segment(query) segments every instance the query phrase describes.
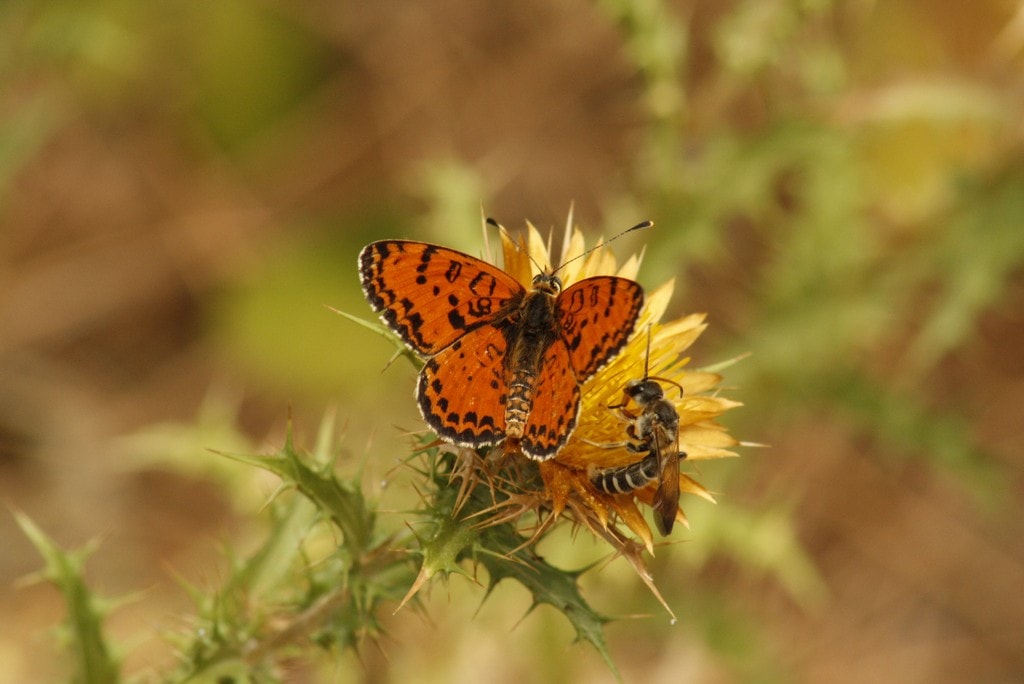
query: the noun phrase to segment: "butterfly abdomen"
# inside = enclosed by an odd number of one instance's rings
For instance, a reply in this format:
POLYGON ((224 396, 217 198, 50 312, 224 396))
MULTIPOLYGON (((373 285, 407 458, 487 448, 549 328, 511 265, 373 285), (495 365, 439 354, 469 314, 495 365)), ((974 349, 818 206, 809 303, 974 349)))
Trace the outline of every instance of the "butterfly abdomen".
POLYGON ((509 377, 506 410, 506 435, 512 442, 510 446, 516 446, 516 441, 522 437, 532 409, 538 374, 544 353, 555 340, 557 335, 553 296, 536 290, 527 296, 521 309, 505 328, 510 352, 507 357, 506 370, 509 377))
POLYGON ((524 428, 530 412, 536 375, 531 372, 521 370, 515 373, 512 380, 509 384, 509 391, 506 408, 506 433, 508 438, 517 439, 522 437, 524 428))

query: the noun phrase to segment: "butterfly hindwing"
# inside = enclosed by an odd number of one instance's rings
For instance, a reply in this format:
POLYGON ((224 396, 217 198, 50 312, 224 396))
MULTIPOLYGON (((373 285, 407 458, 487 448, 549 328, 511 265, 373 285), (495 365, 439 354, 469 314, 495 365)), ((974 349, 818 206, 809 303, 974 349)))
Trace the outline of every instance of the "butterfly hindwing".
POLYGON ((506 384, 503 360, 507 352, 506 338, 497 327, 484 325, 471 331, 427 361, 421 372, 417 387, 417 400, 423 418, 441 437, 460 445, 475 447, 497 444, 505 435, 505 408, 508 392, 506 384))
POLYGON ((558 306, 562 335, 579 381, 584 382, 613 357, 626 343, 633 329, 643 304, 643 290, 638 283, 624 278, 609 276, 598 276, 582 280, 565 289, 558 298, 558 306))
POLYGON ((568 351, 562 340, 555 340, 543 353, 530 412, 521 441, 521 450, 531 458, 542 461, 553 457, 564 444, 575 427, 580 409, 580 393, 579 384, 570 364, 568 351))
POLYGON ((380 312, 383 320, 411 348, 424 355, 434 355, 471 330, 492 320, 502 311, 514 306, 525 296, 525 288, 509 275, 498 268, 472 256, 450 249, 421 242, 398 240, 384 240, 369 244, 360 252, 359 265, 362 285, 367 299, 374 310, 380 312))

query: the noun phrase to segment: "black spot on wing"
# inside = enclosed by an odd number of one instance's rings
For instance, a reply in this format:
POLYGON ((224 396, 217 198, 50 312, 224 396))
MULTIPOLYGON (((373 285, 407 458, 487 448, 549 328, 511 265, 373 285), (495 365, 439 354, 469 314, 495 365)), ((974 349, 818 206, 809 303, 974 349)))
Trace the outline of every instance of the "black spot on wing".
POLYGON ((459 312, 455 307, 450 309, 448 316, 448 321, 454 330, 461 330, 467 328, 467 321, 459 312))

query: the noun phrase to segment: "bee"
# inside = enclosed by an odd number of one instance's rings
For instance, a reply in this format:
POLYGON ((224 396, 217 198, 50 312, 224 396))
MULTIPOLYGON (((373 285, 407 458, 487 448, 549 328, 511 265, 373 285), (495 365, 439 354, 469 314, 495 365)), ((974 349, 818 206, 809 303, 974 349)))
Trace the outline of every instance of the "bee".
POLYGON ((646 455, 641 459, 629 465, 598 469, 591 476, 591 482, 601 492, 621 494, 631 492, 654 482, 658 482, 652 503, 657 528, 664 537, 670 534, 677 515, 680 486, 679 462, 687 456, 679 447, 679 415, 675 405, 666 398, 661 382, 673 384, 682 392, 682 387, 670 380, 649 376, 650 334, 643 378, 628 381, 624 389, 622 403, 608 407, 617 411, 627 422, 625 441, 604 446, 625 448, 630 452, 646 455), (639 410, 628 408, 631 401, 639 410))

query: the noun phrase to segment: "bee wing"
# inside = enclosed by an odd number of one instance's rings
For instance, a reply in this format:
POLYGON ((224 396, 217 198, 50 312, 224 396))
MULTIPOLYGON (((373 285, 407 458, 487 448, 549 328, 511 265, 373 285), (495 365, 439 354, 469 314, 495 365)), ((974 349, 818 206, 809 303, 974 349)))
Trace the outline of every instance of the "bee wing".
POLYGON ((653 445, 658 457, 659 483, 654 495, 652 506, 655 512, 655 522, 659 531, 663 536, 667 536, 671 533, 678 511, 678 504, 680 492, 679 450, 677 440, 675 446, 663 448, 659 440, 655 439, 653 445))

